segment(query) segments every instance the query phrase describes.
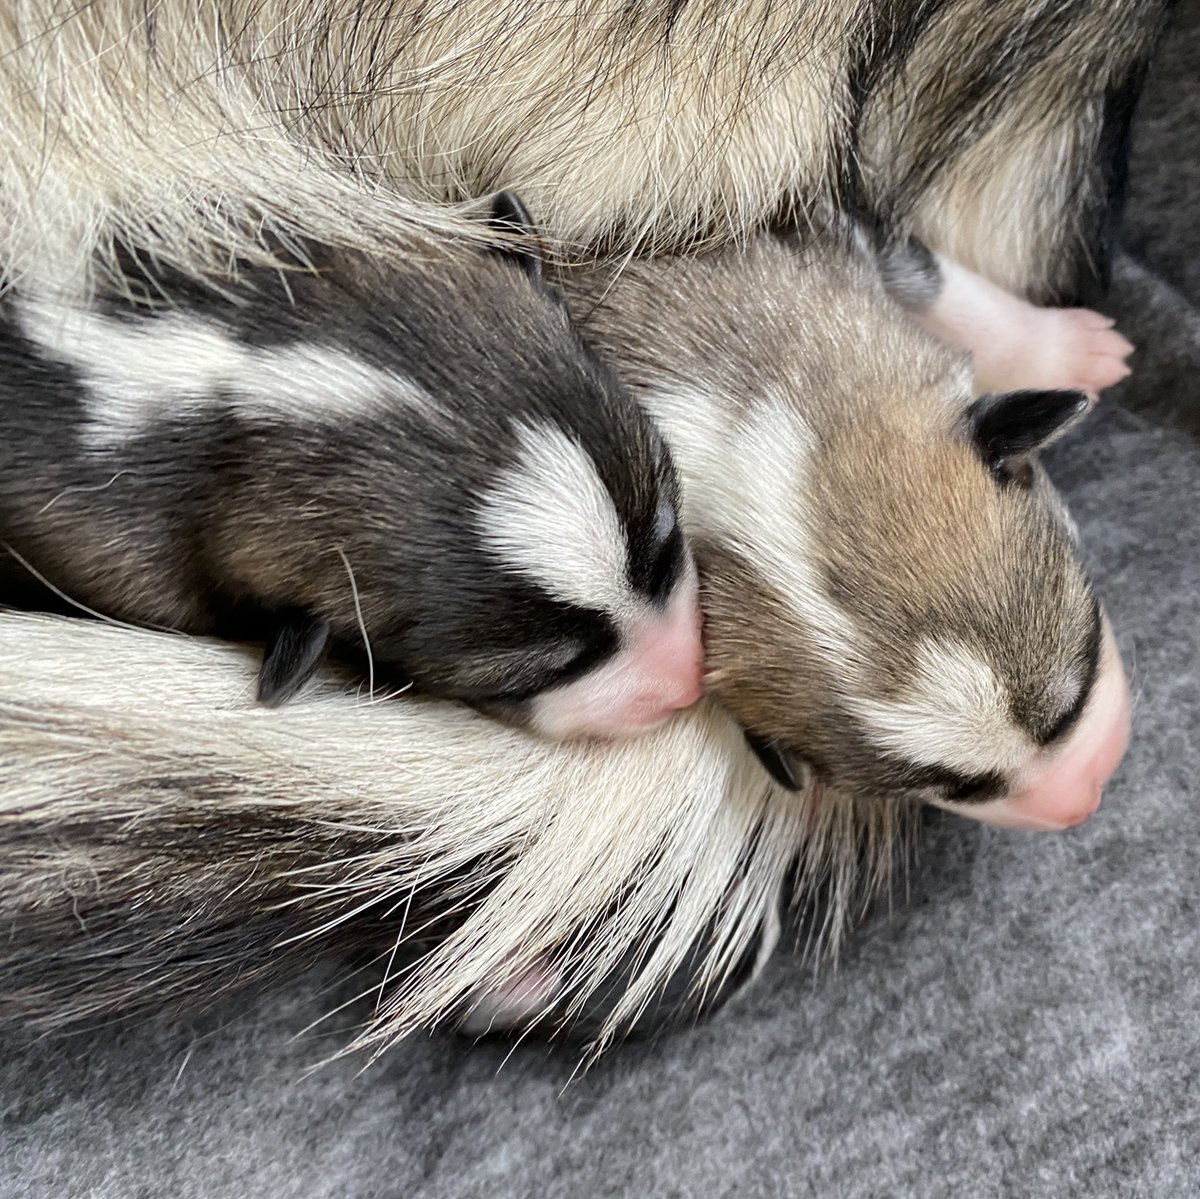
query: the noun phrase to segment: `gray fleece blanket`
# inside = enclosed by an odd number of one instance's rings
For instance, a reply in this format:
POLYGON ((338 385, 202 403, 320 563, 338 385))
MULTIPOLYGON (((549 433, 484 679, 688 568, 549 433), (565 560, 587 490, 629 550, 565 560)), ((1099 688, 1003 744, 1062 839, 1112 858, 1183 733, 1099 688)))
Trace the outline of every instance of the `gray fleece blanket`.
POLYGON ((182 1199, 571 1196, 1183 1196, 1200 1194, 1200 552, 1200 104, 1200 2, 1186 2, 1159 59, 1138 127, 1126 247, 1111 307, 1139 348, 1134 378, 1050 461, 1081 525, 1134 678, 1138 701, 1135 743, 1096 820, 1059 836, 1009 834, 946 818, 934 823, 899 898, 870 922, 833 970, 780 954, 755 992, 701 1029, 622 1049, 582 1078, 572 1078, 573 1058, 534 1046, 473 1048, 448 1038, 408 1041, 363 1075, 350 1060, 309 1072, 346 1034, 337 1022, 297 1035, 349 994, 336 963, 271 995, 237 999, 197 1019, 155 1021, 33 1045, 7 1034, 0 1042, 0 1196, 182 1199))

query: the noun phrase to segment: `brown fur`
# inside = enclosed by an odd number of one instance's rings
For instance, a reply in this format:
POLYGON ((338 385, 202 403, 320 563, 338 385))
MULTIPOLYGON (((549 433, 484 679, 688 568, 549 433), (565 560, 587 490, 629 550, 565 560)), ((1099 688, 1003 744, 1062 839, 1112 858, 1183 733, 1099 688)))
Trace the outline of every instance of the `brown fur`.
MULTIPOLYGON (((1138 76, 1163 3, 1051 4, 698 1, 649 7, 336 0, 305 6, 279 0, 29 1, 0 11, 0 94, 7 130, 0 156, 0 250, 6 274, 82 285, 119 234, 194 273, 222 272, 236 253, 267 261, 297 233, 387 256, 419 237, 471 236, 456 203, 507 185, 523 190, 565 256, 642 253, 741 239, 780 214, 801 224, 833 196, 1038 299, 1073 289, 1085 263, 1102 267, 1106 211, 1120 184, 1102 144, 1121 133, 1120 95, 1138 76)), ((13 1014, 52 1026, 74 1017, 191 994, 279 968, 287 945, 353 920, 360 901, 397 913, 418 882, 438 889, 480 848, 501 849, 503 865, 475 880, 503 886, 414 976, 367 1037, 375 1044, 443 1016, 515 954, 536 955, 600 929, 599 950, 574 958, 575 995, 595 985, 597 965, 666 937, 621 998, 610 1031, 646 1002, 732 893, 741 897, 697 976, 697 993, 752 936, 797 856, 803 885, 837 880, 826 914, 835 932, 856 912, 862 848, 881 874, 891 858, 900 806, 830 801, 797 809, 769 789, 729 721, 708 727, 708 710, 682 719, 696 740, 644 745, 645 766, 567 767, 562 750, 531 766, 528 749, 479 730, 458 739, 460 713, 441 707, 412 737, 394 736, 383 711, 287 714, 287 727, 244 726, 245 669, 215 696, 205 683, 224 658, 216 648, 95 629, 105 646, 75 642, 66 625, 44 625, 36 656, 28 625, 5 615, 1 751, 14 766, 0 802, 5 853, 3 990, 13 1014), (410 772, 399 771, 380 745, 413 751, 410 772), (454 750, 432 764, 426 749, 445 733, 454 750), (318 883, 292 873, 315 850, 318 883), (415 852, 406 851, 395 829, 416 829, 415 852), (613 901, 632 892, 637 915, 613 901), (191 693, 200 710, 171 706, 191 693), (670 904, 687 883, 687 909, 670 904)), ((693 308, 694 284, 673 293, 661 282, 664 308, 686 317, 635 330, 647 361, 664 345, 685 388, 696 375, 740 397, 780 366, 808 358, 806 401, 861 404, 864 385, 889 412, 915 399, 879 381, 904 377, 919 391, 945 368, 947 352, 871 315, 831 329, 827 309, 764 301, 760 288, 693 308)), ((799 695, 798 720, 817 723, 824 658, 786 630, 787 608, 749 574, 757 547, 712 541, 710 602, 727 607, 726 644, 759 660, 763 678, 727 673, 723 688, 750 716, 782 721, 776 698, 799 695), (762 625, 737 623, 747 585, 760 617, 783 621, 791 656, 768 654, 762 625), (814 674, 810 692, 797 687, 796 664, 814 674)), ((896 609, 908 602, 887 535, 906 530, 882 507, 872 548, 896 609)), ((814 492, 831 520, 853 499, 834 471, 814 492)), ((858 587, 853 548, 825 555, 858 587)))

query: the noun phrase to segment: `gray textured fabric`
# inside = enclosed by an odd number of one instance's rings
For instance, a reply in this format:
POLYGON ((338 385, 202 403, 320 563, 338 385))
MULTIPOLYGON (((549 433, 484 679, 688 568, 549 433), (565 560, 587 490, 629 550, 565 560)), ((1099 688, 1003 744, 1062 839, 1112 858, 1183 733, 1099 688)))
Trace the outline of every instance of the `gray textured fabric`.
POLYGON ((1200 1193, 1200 1113, 1195 1096, 1200 1048, 1200 867, 1200 395, 1200 161, 1200 4, 1185 6, 1143 109, 1128 243, 1146 265, 1123 264, 1113 307, 1140 349, 1134 381, 1052 459, 1082 527, 1139 692, 1136 741, 1096 820, 1069 835, 1035 836, 987 830, 946 818, 932 826, 903 901, 871 922, 834 971, 814 972, 781 954, 757 990, 705 1028, 620 1052, 568 1087, 573 1061, 536 1047, 470 1049, 447 1039, 409 1041, 364 1075, 349 1061, 305 1072, 339 1043, 337 1027, 295 1040, 295 1034, 345 996, 314 975, 274 996, 239 1000, 198 1021, 157 1021, 60 1042, 0 1041, 0 1194, 7 1197, 324 1197, 921 1195, 1178 1196, 1200 1193))
POLYGON ((1127 248, 1169 283, 1197 302, 1200 298, 1200 207, 1196 200, 1200 169, 1200 4, 1195 0, 1180 0, 1169 33, 1159 53, 1140 104, 1138 134, 1135 138, 1130 166, 1131 209, 1124 239, 1127 248))

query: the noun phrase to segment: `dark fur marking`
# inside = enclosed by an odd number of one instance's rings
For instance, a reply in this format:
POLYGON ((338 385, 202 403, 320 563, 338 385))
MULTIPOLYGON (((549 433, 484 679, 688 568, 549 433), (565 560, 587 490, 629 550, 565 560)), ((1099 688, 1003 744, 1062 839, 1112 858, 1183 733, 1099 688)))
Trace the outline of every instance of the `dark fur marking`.
POLYGON ((873 98, 883 89, 892 86, 931 24, 950 0, 902 0, 896 3, 862 11, 860 27, 851 36, 846 79, 850 118, 846 138, 840 140, 835 150, 834 178, 839 205, 849 211, 875 216, 877 211, 870 200, 870 189, 863 177, 859 148, 866 111, 873 98))
POLYGON ((934 255, 923 242, 912 236, 899 240, 883 240, 876 226, 871 232, 876 245, 876 261, 886 292, 899 304, 909 310, 919 312, 929 309, 937 299, 942 287, 941 273, 934 255))
MULTIPOLYGON (((111 448, 80 448, 79 435, 91 397, 82 377, 22 337, 9 312, 0 307, 0 467, 0 536, 81 602, 123 618, 246 640, 272 637, 269 612, 291 608, 319 614, 330 624, 330 646, 353 658, 361 638, 345 565, 333 547, 342 547, 362 594, 364 621, 380 677, 394 673, 427 692, 467 700, 527 695, 578 676, 616 650, 618 636, 599 613, 569 608, 503 568, 472 530, 471 509, 517 456, 517 423, 559 427, 586 451, 610 496, 627 537, 630 580, 657 599, 684 562, 679 546, 663 557, 657 522, 664 501, 677 510, 677 483, 662 440, 544 287, 531 288, 514 269, 484 253, 448 251, 445 265, 377 259, 317 246, 296 247, 287 271, 244 262, 220 280, 196 281, 127 243, 118 247, 123 274, 97 303, 99 313, 151 335, 165 315, 209 323, 256 354, 302 344, 336 350, 428 393, 437 414, 406 393, 337 422, 295 420, 238 400, 236 378, 201 404, 168 412, 111 448), (124 577, 103 560, 116 549, 127 558, 124 577), (58 492, 71 497, 38 515, 58 492), (105 479, 120 474, 120 487, 103 491, 105 479)), ((278 662, 266 673, 264 697, 282 702, 295 680, 278 662)), ((0 599, 24 598, 18 572, 4 568, 0 599)))
POLYGON ((1087 641, 1084 651, 1084 667, 1082 684, 1074 703, 1049 727, 1035 733, 1039 744, 1046 746, 1064 738, 1077 724, 1090 698, 1099 672, 1102 637, 1102 626, 1098 602, 1093 602, 1092 618, 1087 641))
POLYGON ((635 590, 657 603, 663 603, 668 599, 674 584, 678 580, 685 561, 686 545, 681 529, 676 522, 660 546, 649 545, 643 537, 630 546, 630 583, 635 590))
POLYGON ((1084 233, 1075 255, 1076 265, 1073 292, 1060 298, 1062 304, 1094 308, 1100 306, 1107 297, 1111 284, 1112 261, 1119 238, 1128 190, 1129 153, 1133 118, 1142 92, 1152 53, 1165 23, 1162 18, 1143 55, 1133 63, 1124 78, 1106 90, 1103 103, 1103 112, 1093 160, 1096 177, 1093 197, 1085 209, 1081 223, 1084 233))
POLYGON ((997 773, 989 772, 972 775, 956 771, 949 768, 911 765, 903 769, 901 776, 903 786, 915 789, 931 789, 939 791, 945 800, 957 803, 972 803, 989 801, 1005 793, 1007 786, 1003 777, 997 773))
MULTIPOLYGON (((619 649, 618 635, 608 619, 601 612, 589 612, 570 605, 547 599, 530 587, 528 591, 532 601, 518 637, 529 644, 530 650, 522 667, 503 686, 458 684, 453 697, 482 706, 522 704, 544 691, 568 684, 602 663, 619 649), (580 642, 583 648, 565 664, 549 665, 539 658, 536 647, 540 644, 548 648, 566 642, 580 642)), ((485 639, 479 653, 486 654, 488 646, 485 639)))

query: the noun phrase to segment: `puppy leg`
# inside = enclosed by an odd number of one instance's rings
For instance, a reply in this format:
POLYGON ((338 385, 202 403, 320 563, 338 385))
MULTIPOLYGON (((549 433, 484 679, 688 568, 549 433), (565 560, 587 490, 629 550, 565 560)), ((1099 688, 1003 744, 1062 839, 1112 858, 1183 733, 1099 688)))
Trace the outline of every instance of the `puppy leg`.
POLYGON ((1113 320, 1088 309, 1041 308, 1021 299, 953 261, 931 252, 913 239, 904 246, 882 249, 877 256, 887 291, 937 337, 973 355, 977 393, 1023 389, 1080 390, 1095 395, 1131 374, 1125 360, 1134 348, 1115 328, 1113 320))

